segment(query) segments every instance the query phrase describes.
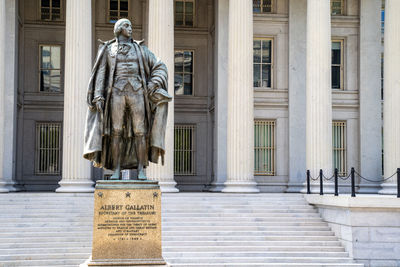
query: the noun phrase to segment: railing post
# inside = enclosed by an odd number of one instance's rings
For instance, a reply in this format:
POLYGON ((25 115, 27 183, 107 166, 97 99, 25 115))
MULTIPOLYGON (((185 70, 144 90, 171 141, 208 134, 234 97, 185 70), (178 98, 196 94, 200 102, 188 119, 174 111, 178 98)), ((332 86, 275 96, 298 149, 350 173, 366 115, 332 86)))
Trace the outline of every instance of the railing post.
POLYGON ((400 168, 397 168, 397 198, 400 198, 400 168))
POLYGON ((306 175, 307 173, 307 194, 311 194, 310 185, 310 170, 307 170, 306 175))
POLYGON ((335 191, 334 195, 336 196, 340 195, 338 193, 338 170, 339 169, 335 168, 334 175, 335 191))
POLYGON ((355 197, 356 196, 355 193, 355 171, 353 166, 351 169, 351 197, 355 197))
POLYGON ((323 171, 324 170, 320 169, 320 174, 319 172, 320 180, 320 195, 323 195, 323 171))

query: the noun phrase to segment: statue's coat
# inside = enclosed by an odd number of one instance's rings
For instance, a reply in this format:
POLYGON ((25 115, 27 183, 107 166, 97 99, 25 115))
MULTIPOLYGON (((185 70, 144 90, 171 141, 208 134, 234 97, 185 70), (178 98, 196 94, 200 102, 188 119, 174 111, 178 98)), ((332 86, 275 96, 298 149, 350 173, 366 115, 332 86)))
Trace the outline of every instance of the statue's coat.
MULTIPOLYGON (((94 166, 114 170, 116 166, 112 159, 111 144, 112 119, 110 109, 111 98, 118 45, 117 39, 113 39, 100 45, 89 82, 87 96, 88 109, 87 114, 84 136, 84 150, 83 157, 93 162, 94 166), (96 96, 101 96, 104 100, 104 107, 102 115, 97 110, 94 101, 96 96)), ((133 41, 133 46, 139 58, 139 67, 143 85, 146 113, 146 121, 148 132, 146 136, 148 148, 148 160, 157 164, 160 155, 164 163, 165 144, 164 144, 168 107, 168 103, 173 98, 167 93, 168 79, 168 74, 166 66, 147 49, 141 42, 133 41), (147 86, 150 83, 155 84, 154 89, 150 93, 147 86)), ((129 116, 129 112, 125 112, 121 151, 121 169, 130 169, 137 168, 137 160, 133 129, 129 116)))

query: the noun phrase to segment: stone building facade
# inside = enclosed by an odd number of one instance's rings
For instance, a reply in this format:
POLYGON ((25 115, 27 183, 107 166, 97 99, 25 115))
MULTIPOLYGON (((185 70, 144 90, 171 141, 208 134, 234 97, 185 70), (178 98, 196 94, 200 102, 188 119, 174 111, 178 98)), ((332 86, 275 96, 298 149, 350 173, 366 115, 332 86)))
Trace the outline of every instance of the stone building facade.
MULTIPOLYGON (((86 110, 86 88, 99 41, 113 39, 113 24, 120 16, 132 19, 134 39, 145 39, 145 44, 166 63, 169 69, 169 91, 176 96, 170 106, 166 140, 167 150, 165 166, 149 166, 148 177, 159 180, 165 192, 188 191, 260 192, 300 192, 304 187, 306 169, 310 169, 314 177, 321 168, 328 177, 337 167, 341 175, 347 176, 351 166, 364 176, 379 181, 382 176, 382 113, 381 81, 382 41, 381 0, 92 0, 0 0, 0 91, 1 95, 0 160, 0 190, 5 192, 14 190, 73 192, 89 192, 93 190, 93 182, 108 174, 90 166, 82 157, 83 132, 86 110)), ((386 0, 388 8, 385 24, 385 86, 385 129, 385 176, 392 174, 400 165, 399 144, 400 138, 396 103, 399 80, 394 73, 400 61, 397 48, 399 43, 397 28, 400 20, 396 15, 400 8, 397 0, 386 0)), ((360 192, 394 193, 394 179, 384 183, 358 181, 360 192)))

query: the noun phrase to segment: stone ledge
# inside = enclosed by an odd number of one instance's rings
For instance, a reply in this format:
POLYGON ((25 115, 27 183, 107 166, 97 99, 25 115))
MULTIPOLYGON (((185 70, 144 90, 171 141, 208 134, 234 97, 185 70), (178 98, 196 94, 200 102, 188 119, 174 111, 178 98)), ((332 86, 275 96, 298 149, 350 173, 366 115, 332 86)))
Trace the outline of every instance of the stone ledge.
POLYGON ((323 196, 315 194, 305 194, 304 197, 309 204, 320 206, 331 206, 341 208, 346 208, 355 209, 359 208, 368 209, 400 209, 400 199, 395 196, 387 195, 357 195, 356 197, 352 197, 349 195, 342 195, 338 196, 328 195, 323 195, 323 196))

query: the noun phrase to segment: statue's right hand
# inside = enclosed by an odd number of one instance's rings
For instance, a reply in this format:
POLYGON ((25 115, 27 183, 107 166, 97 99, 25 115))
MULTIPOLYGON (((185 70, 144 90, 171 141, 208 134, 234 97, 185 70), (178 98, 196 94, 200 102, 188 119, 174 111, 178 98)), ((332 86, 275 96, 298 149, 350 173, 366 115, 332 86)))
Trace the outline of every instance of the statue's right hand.
POLYGON ((103 112, 103 101, 97 101, 96 104, 97 111, 102 114, 103 112))

